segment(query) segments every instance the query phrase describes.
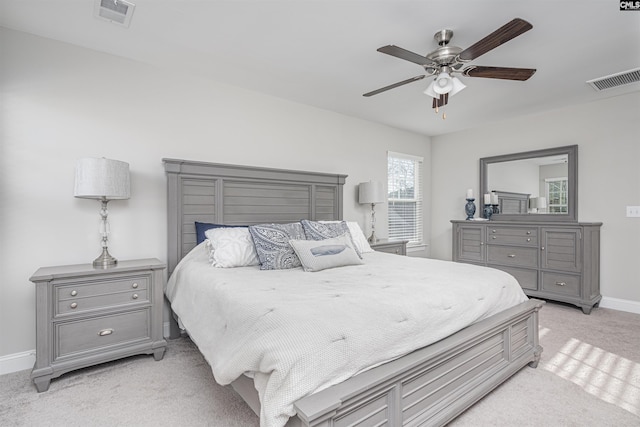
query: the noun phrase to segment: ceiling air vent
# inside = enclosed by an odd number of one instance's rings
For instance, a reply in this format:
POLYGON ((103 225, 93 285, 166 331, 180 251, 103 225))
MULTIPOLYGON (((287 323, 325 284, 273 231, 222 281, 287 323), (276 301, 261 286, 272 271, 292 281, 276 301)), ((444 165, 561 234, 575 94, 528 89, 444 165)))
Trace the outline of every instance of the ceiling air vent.
POLYGON ((616 87, 632 83, 640 82, 640 68, 630 70, 595 79, 585 82, 592 86, 595 90, 599 91, 616 87))
POLYGON ((124 0, 95 0, 94 15, 97 17, 128 28, 136 5, 124 0))

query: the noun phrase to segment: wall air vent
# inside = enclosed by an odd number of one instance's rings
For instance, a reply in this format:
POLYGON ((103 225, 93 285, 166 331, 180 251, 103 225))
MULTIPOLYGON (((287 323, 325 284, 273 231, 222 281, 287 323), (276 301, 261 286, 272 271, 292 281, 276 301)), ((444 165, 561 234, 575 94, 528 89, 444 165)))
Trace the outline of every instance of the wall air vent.
POLYGON ((640 82, 640 68, 630 70, 595 79, 586 82, 596 90, 599 91, 633 83, 640 82))
POLYGON ((124 0, 95 0, 94 7, 94 15, 98 18, 106 20, 120 26, 129 27, 132 16, 135 8, 135 4, 124 0))

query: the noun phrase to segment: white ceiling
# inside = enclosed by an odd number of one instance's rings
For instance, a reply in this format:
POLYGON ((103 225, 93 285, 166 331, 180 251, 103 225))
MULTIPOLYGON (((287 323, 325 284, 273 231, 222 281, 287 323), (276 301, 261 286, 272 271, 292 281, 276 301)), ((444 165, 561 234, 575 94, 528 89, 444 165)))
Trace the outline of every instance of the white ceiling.
POLYGON ((301 103, 428 135, 437 135, 478 126, 485 123, 591 101, 640 90, 640 82, 598 92, 586 84, 587 80, 640 67, 640 11, 620 11, 618 0, 456 0, 403 1, 329 0, 249 1, 131 0, 136 6, 130 27, 124 28, 93 17, 93 0, 0 0, 0 25, 10 28, 238 86, 301 103), (473 65, 537 68, 536 74, 527 82, 461 77, 467 88, 450 99, 445 120, 431 109, 431 98, 422 93, 432 79, 424 79, 369 98, 362 97, 363 93, 424 73, 420 66, 375 51, 380 46, 393 44, 424 55, 437 48, 432 34, 445 28, 454 30, 452 44, 465 48, 516 17, 523 18, 533 24, 533 29, 473 61, 473 65))

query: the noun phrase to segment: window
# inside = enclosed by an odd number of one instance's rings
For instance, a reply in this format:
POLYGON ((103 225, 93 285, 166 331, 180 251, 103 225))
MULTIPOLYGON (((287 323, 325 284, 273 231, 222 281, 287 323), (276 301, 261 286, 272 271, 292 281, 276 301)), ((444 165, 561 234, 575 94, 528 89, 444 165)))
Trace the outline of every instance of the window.
POLYGON ((423 237, 423 219, 422 208, 423 202, 422 181, 423 158, 399 153, 388 152, 388 218, 389 240, 409 240, 408 246, 422 245, 423 237))
POLYGON ((545 190, 548 202, 548 213, 568 213, 568 179, 565 177, 561 178, 553 178, 545 179, 545 190))

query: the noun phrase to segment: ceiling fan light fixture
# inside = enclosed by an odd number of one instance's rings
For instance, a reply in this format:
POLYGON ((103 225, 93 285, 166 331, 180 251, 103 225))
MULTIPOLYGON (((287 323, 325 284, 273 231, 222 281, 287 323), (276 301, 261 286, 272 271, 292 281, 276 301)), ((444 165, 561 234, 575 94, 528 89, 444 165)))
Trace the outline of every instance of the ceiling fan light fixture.
POLYGON ((425 94, 432 97, 436 99, 439 99, 440 97, 441 96, 434 91, 435 79, 429 84, 429 85, 425 91, 424 90, 424 94, 425 94))
POLYGON ((449 93, 450 97, 456 94, 465 88, 466 88, 466 86, 461 80, 456 77, 451 78, 453 87, 449 93))
POLYGON ((436 79, 433 89, 437 94, 442 94, 449 93, 454 87, 452 79, 448 72, 441 72, 436 79))

